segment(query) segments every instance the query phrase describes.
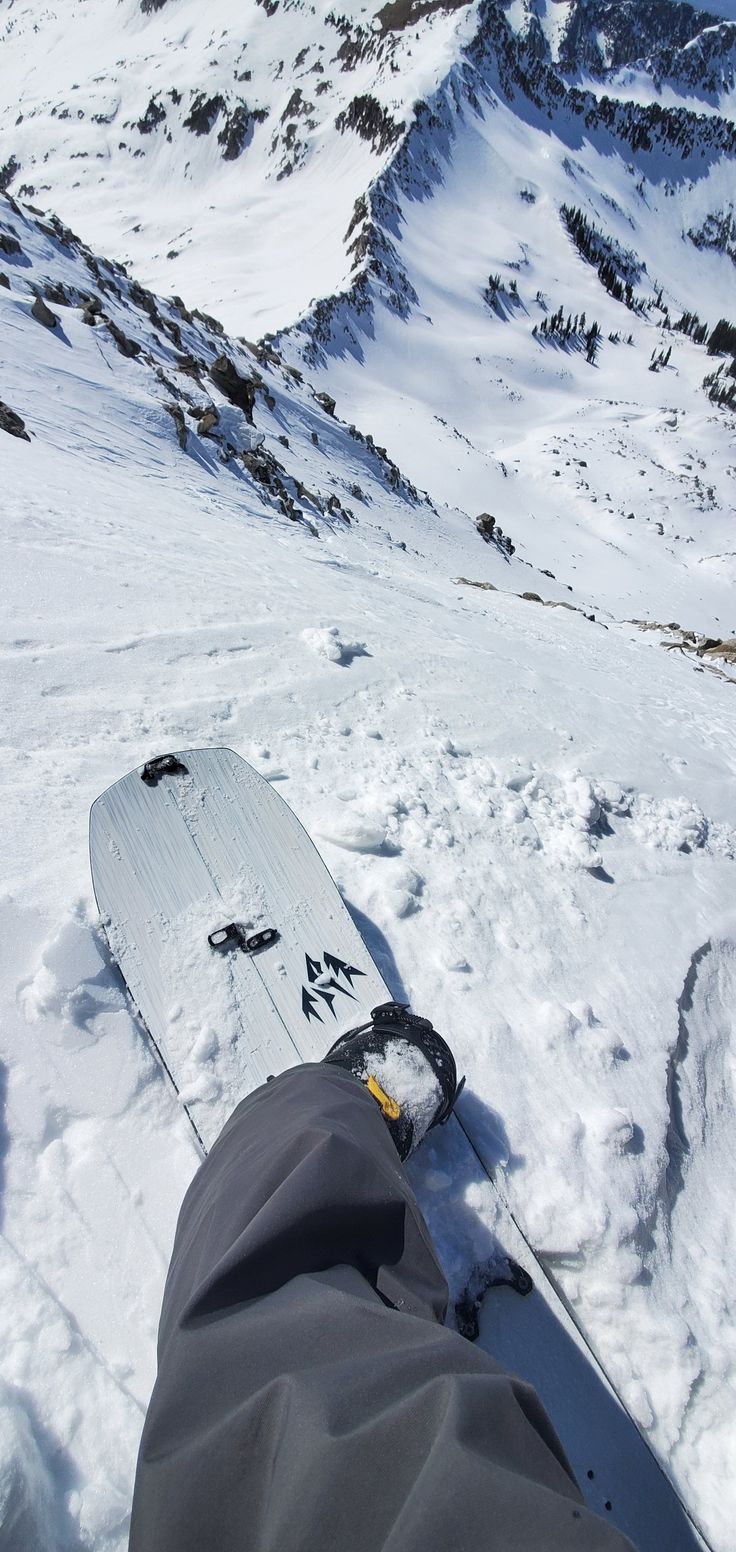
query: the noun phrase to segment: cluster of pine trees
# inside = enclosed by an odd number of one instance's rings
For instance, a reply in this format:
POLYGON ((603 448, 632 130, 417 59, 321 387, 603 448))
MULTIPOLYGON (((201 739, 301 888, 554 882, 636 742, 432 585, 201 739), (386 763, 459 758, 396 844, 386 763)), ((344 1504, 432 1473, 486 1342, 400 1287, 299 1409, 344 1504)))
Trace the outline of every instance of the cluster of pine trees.
POLYGON ((736 327, 726 319, 720 319, 708 338, 708 354, 713 355, 731 353, 736 359, 736 327))
POLYGON ((708 325, 700 320, 697 313, 686 311, 672 326, 676 331, 681 332, 692 338, 695 343, 704 344, 708 336, 708 325))
POLYGON ((486 304, 503 317, 507 316, 501 299, 505 299, 507 306, 514 306, 519 304, 520 300, 517 281, 513 278, 508 284, 504 282, 499 273, 488 275, 488 282, 483 294, 486 304))
POLYGON ((563 204, 561 208, 562 219, 579 252, 597 271, 600 280, 609 294, 632 309, 641 310, 643 303, 634 297, 633 284, 640 272, 640 267, 634 259, 625 257, 585 215, 579 208, 563 204))
POLYGON ((705 377, 702 385, 710 402, 727 409, 736 410, 736 358, 727 370, 723 364, 712 373, 705 377))
POLYGON ((652 354, 649 366, 650 371, 655 372, 668 365, 671 357, 672 346, 670 344, 666 350, 662 348, 657 352, 656 347, 652 354))
POLYGON ((586 358, 591 364, 595 361, 598 347, 602 336, 598 323, 594 320, 588 327, 585 313, 565 316, 563 307, 561 305, 556 312, 544 318, 541 324, 535 324, 532 331, 535 338, 564 345, 585 346, 586 358))

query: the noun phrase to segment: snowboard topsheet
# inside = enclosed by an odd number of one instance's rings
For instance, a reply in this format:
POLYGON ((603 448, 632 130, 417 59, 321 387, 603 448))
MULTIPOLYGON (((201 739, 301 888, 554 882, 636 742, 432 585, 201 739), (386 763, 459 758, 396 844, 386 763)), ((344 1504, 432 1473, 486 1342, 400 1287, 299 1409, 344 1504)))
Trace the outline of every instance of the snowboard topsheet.
MULTIPOLYGON (((90 854, 94 888, 108 941, 142 1020, 206 1152, 241 1098, 268 1078, 302 1061, 319 1061, 341 1032, 365 1020, 373 1007, 392 998, 325 865, 297 818, 268 782, 229 749, 203 749, 168 755, 130 773, 97 798, 90 815, 90 854)), ((501 1249, 530 1274, 534 1287, 528 1298, 503 1287, 489 1291, 480 1323, 480 1342, 493 1357, 534 1384, 553 1418, 589 1507, 613 1520, 643 1552, 691 1552, 704 1545, 662 1469, 592 1353, 578 1324, 497 1193, 495 1226, 501 1249)), ((464 1183, 484 1167, 482 1141, 474 1137, 461 1103, 433 1150, 445 1149, 458 1193, 423 1195, 421 1171, 412 1178, 437 1239, 453 1242, 464 1183)))

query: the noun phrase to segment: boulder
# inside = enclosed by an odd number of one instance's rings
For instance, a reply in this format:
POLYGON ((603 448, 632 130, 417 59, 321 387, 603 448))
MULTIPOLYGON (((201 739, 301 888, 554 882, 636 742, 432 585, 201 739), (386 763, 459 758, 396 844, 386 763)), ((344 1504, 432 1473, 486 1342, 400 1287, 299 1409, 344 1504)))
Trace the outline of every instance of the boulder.
POLYGON ((210 406, 204 412, 198 422, 197 429, 198 433, 202 436, 207 435, 212 429, 218 425, 219 419, 219 415, 216 408, 210 406))
POLYGON ((26 430, 24 422, 20 416, 2 401, 0 401, 0 429, 15 437, 30 442, 31 438, 26 430))
POLYGON ((220 392, 233 404, 242 409, 249 423, 253 425, 253 411, 257 385, 256 379, 240 376, 232 360, 223 352, 215 360, 210 370, 211 379, 220 392))
POLYGON ((49 329, 55 329, 59 321, 57 315, 49 308, 41 297, 37 295, 31 309, 31 313, 34 319, 49 329))

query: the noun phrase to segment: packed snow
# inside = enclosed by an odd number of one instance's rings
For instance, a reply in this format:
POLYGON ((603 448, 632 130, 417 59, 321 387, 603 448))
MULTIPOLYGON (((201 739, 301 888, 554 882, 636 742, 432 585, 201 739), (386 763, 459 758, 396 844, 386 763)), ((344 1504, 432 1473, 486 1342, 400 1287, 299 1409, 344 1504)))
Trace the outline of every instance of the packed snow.
MULTIPOLYGON (((405 30, 390 53, 364 58, 312 136, 304 165, 284 180, 253 132, 253 167, 241 185, 195 135, 192 183, 178 183, 165 157, 181 156, 182 140, 124 165, 109 147, 110 182, 73 178, 69 119, 56 131, 74 72, 126 97, 125 117, 143 114, 170 44, 166 85, 198 89, 215 22, 182 0, 145 20, 136 5, 79 9, 66 0, 33 38, 30 5, 8 11, 5 47, 26 58, 18 155, 49 167, 35 199, 79 225, 83 238, 183 302, 150 297, 25 205, 0 201, 1 407, 25 423, 25 436, 0 430, 7 563, 2 577, 5 741, 0 1054, 0 1542, 9 1546, 123 1552, 137 1445, 154 1374, 158 1309, 179 1202, 200 1158, 194 1136, 128 1004, 95 908, 87 866, 87 813, 97 793, 145 759, 176 748, 228 744, 274 782, 315 839, 394 993, 428 1016, 454 1047, 474 1122, 514 1211, 559 1281, 621 1393, 717 1552, 736 1550, 734 1477, 736 1005, 733 414, 708 402, 701 380, 718 362, 664 319, 692 306, 709 325, 736 315, 733 260, 682 235, 733 200, 733 155, 706 149, 691 161, 578 134, 509 98, 488 63, 454 69, 476 21, 472 6, 405 30), (347 286, 353 265, 341 239, 369 178, 392 245, 365 307, 339 297, 327 328, 289 327, 311 296, 347 286), (330 122, 358 91, 371 91, 401 120, 421 91, 432 113, 389 187, 379 181, 392 156, 330 122), (575 205, 641 264, 638 312, 608 294, 559 219, 561 204, 575 205), (532 333, 558 306, 601 323, 596 361, 532 333), (229 338, 198 307, 251 334, 280 329, 259 347, 229 338), (162 257, 177 224, 192 228, 179 260, 162 257), (410 303, 394 306, 401 271, 410 303), (57 322, 39 320, 39 292, 57 322)), ((194 1027, 176 988, 203 932, 185 922, 167 963, 172 1033, 189 1052, 188 1093, 217 1080, 229 1010, 213 981, 210 1015, 194 1027)), ((265 103, 286 32, 315 49, 328 22, 299 9, 271 19, 248 8, 249 102, 265 103)), ((490 1186, 463 1179, 462 1223, 438 1245, 455 1298, 497 1220, 490 1186)), ((446 1132, 420 1152, 412 1174, 429 1218, 457 1187, 457 1160, 446 1132)), ((259 921, 258 889, 247 880, 231 912, 259 921)), ((86 114, 90 145, 112 131, 86 114)))

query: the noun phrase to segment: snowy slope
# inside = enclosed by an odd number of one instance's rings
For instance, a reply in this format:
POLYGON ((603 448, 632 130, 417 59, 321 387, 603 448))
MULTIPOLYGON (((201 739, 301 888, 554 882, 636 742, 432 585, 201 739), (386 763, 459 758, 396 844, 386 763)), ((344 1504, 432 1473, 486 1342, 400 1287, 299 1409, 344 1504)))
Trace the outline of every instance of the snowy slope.
MULTIPOLYGON (((642 104, 734 115, 736 31, 714 14, 664 0, 619 4, 601 0, 516 0, 505 8, 479 4, 438 6, 417 15, 401 2, 372 11, 354 0, 338 13, 326 5, 217 1, 204 11, 191 0, 167 0, 160 8, 133 0, 101 0, 93 7, 71 0, 57 0, 41 12, 27 0, 6 7, 0 101, 4 151, 0 186, 55 210, 104 253, 134 263, 139 279, 157 290, 192 295, 232 330, 253 336, 290 323, 315 300, 343 287, 351 274, 350 227, 355 202, 392 158, 417 104, 448 82, 465 46, 475 37, 489 38, 488 11, 502 34, 505 17, 531 59, 554 68, 554 78, 630 103, 632 121, 644 123, 642 104)), ((733 208, 733 183, 715 190, 701 218, 733 208)))
POLYGON ((464 60, 416 115, 402 149, 372 187, 351 291, 335 296, 277 341, 290 357, 319 368, 342 413, 371 428, 434 497, 471 513, 491 512, 524 559, 552 574, 545 595, 563 601, 570 591, 603 617, 657 618, 715 634, 734 633, 732 423, 708 403, 702 381, 720 362, 675 326, 686 309, 702 308, 709 333, 721 317, 736 318, 736 276, 732 257, 699 237, 711 212, 726 209, 736 173, 736 137, 729 123, 690 116, 691 148, 683 151, 681 118, 652 118, 643 146, 625 111, 605 126, 589 93, 581 128, 578 97, 551 94, 552 73, 519 50, 494 8, 488 7, 464 60), (610 293, 564 221, 565 211, 578 211, 631 289, 630 305, 610 293), (564 337, 543 335, 558 308, 568 320, 584 314, 584 324, 564 337), (583 336, 595 319, 601 339, 591 362, 583 336))
POLYGON ((387 157, 413 99, 432 89, 451 61, 453 36, 467 29, 467 11, 440 13, 425 24, 422 51, 414 51, 403 34, 374 34, 366 8, 351 3, 338 14, 323 0, 317 7, 217 0, 203 9, 195 0, 170 0, 159 10, 132 0, 103 0, 91 7, 74 0, 58 0, 40 15, 32 2, 9 7, 3 42, 4 69, 0 89, 6 187, 56 210, 106 254, 134 261, 139 278, 156 289, 193 295, 232 328, 256 334, 296 316, 311 300, 340 283, 350 270, 342 241, 356 196, 387 157), (378 120, 359 111, 369 94, 378 120), (337 122, 358 102, 358 121, 337 122))
MULTIPOLYGON (((84 322, 91 257, 68 237, 7 206, 2 227, 20 243, 0 298, 6 354, 2 392, 32 440, 2 435, 5 510, 13 558, 4 578, 6 717, 3 782, 7 834, 2 904, 3 1222, 3 1513, 19 1545, 76 1546, 123 1547, 136 1443, 152 1378, 158 1300, 178 1202, 197 1160, 180 1113, 131 1018, 96 923, 86 863, 86 807, 104 785, 148 755, 188 743, 229 743, 271 776, 309 827, 376 944, 389 941, 396 984, 450 1033, 475 1094, 491 1109, 495 1152, 504 1138, 508 1187, 531 1235, 549 1257, 626 1396, 719 1548, 733 1547, 727 1463, 732 1445, 733 1073, 734 686, 693 658, 662 652, 656 636, 523 600, 529 566, 482 540, 463 514, 436 511, 278 364, 254 358, 164 303, 137 304, 124 276, 100 263, 103 309, 124 338, 142 343, 138 357, 123 355, 106 322, 84 322), (251 426, 208 377, 224 344, 242 375, 258 372, 251 426), (262 434, 287 495, 301 482, 302 518, 253 472, 251 446, 262 434), (176 370, 182 351, 150 315, 178 324, 200 380, 176 370), (53 330, 32 317, 33 287, 55 288, 53 330), (200 433, 205 406, 219 409, 220 424, 200 433), (184 415, 186 450, 165 401, 184 415)), ((442 1246, 456 1292, 483 1241, 491 1204, 473 1187, 466 1241, 442 1246)), ((445 1189, 441 1153, 421 1189, 445 1189)))
MULTIPOLYGON (((276 782, 317 841, 395 986, 451 1036, 511 1200, 718 1552, 734 1552, 733 1423, 734 1373, 734 769, 734 416, 707 399, 702 379, 731 363, 674 326, 683 312, 736 322, 732 218, 735 150, 727 29, 676 15, 692 39, 667 34, 666 6, 643 7, 630 37, 615 7, 534 3, 440 8, 422 17, 314 7, 168 1, 158 9, 56 0, 42 10, 19 0, 4 8, 2 109, 9 187, 62 216, 0 200, 0 451, 9 560, 3 579, 4 691, 0 1132, 1 1230, 0 1545, 122 1549, 138 1435, 153 1374, 158 1303, 178 1202, 197 1161, 189 1134, 130 1015, 95 919, 87 867, 86 810, 98 791, 126 770, 169 747, 228 743, 276 782), (606 10, 615 66, 555 66, 570 23, 606 10), (562 206, 583 213, 635 305, 611 295, 566 226, 562 206), (711 38, 718 81, 711 88, 686 61, 711 38), (131 258, 130 276, 72 237, 66 219, 107 255, 131 258), (586 324, 554 338, 542 333, 559 308, 586 324), (590 362, 584 333, 595 318, 602 332, 590 362)), ((487 1244, 495 1213, 483 1188, 468 1183, 457 1235, 440 1246, 455 1294, 487 1244)), ((426 1210, 453 1188, 453 1158, 439 1143, 417 1178, 426 1210)))

